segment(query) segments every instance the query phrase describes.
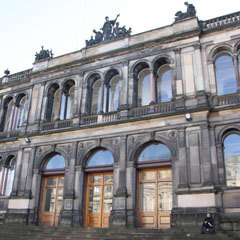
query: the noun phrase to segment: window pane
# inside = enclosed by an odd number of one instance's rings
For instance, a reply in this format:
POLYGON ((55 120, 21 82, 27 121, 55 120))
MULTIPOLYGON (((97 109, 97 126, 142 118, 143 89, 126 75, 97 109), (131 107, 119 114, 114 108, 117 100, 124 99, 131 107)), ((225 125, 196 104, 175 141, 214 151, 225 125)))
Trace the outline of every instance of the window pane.
POLYGON ((62 210, 63 204, 63 190, 64 192, 63 188, 58 188, 57 203, 56 209, 58 213, 59 211, 60 213, 61 208, 62 210))
POLYGON ((60 117, 60 120, 63 120, 64 118, 64 113, 66 101, 66 95, 64 94, 62 94, 61 101, 60 117))
POLYGON ((101 84, 101 80, 97 80, 94 85, 93 87, 92 102, 92 113, 95 114, 99 112, 100 110, 101 94, 101 88, 102 90, 101 84))
POLYGON ((141 176, 142 176, 141 179, 142 180, 154 180, 156 177, 156 175, 154 171, 146 171, 148 172, 143 172, 141 176))
POLYGON ((5 127, 5 131, 7 131, 11 129, 12 116, 13 112, 14 105, 13 104, 13 100, 11 100, 8 104, 8 106, 6 116, 5 127))
POLYGON ((151 100, 151 88, 150 77, 150 73, 149 69, 144 69, 139 73, 138 80, 138 106, 142 106, 149 105, 149 104, 151 100))
POLYGON ((15 165, 14 162, 12 166, 11 164, 11 166, 8 170, 7 180, 6 187, 5 195, 7 196, 11 196, 10 195, 12 191, 13 184, 15 171, 15 165))
POLYGON ((215 61, 215 65, 216 77, 217 85, 218 95, 223 95, 227 94, 236 93, 237 91, 237 87, 235 71, 232 59, 233 58, 227 55, 223 55, 225 56, 221 56, 215 61))
POLYGON ((170 151, 165 145, 161 144, 151 144, 151 145, 146 147, 141 153, 138 159, 138 161, 152 161, 164 159, 168 159, 171 158, 171 153, 170 151))
POLYGON ((112 198, 113 186, 104 186, 104 206, 103 211, 106 212, 110 212, 112 209, 112 198))
POLYGON ((75 86, 72 86, 69 90, 69 94, 67 104, 66 120, 67 119, 69 119, 73 117, 74 102, 74 98, 75 86))
POLYGON ((159 211, 164 210, 171 210, 172 208, 172 183, 158 183, 158 207, 159 211))
POLYGON ((225 138, 224 143, 224 156, 225 162, 226 180, 227 186, 240 186, 240 135, 236 134, 232 134, 225 138))
POLYGON ((110 83, 109 96, 109 111, 117 111, 119 98, 119 75, 118 75, 114 77, 113 77, 110 83))
POLYGON ((158 102, 160 103, 167 102, 171 101, 172 97, 172 73, 170 68, 169 65, 164 65, 160 67, 158 71, 157 89, 158 95, 158 102))
POLYGON ((65 160, 63 156, 59 155, 56 155, 50 159, 47 164, 45 168, 45 169, 49 170, 50 169, 60 169, 65 168, 65 160))
POLYGON ((151 211, 151 212, 155 210, 155 185, 156 184, 152 183, 141 184, 141 189, 142 197, 141 195, 142 205, 142 210, 143 212, 147 212, 151 211))
POLYGON ((19 111, 18 113, 17 120, 18 118, 17 123, 17 128, 21 127, 23 123, 24 119, 24 114, 25 106, 26 98, 25 96, 23 97, 22 98, 19 104, 18 111, 19 111))
POLYGON ((108 165, 112 165, 114 162, 113 156, 111 152, 107 150, 100 150, 94 154, 89 160, 87 165, 89 166, 93 166, 108 165))
POLYGON ((169 168, 169 170, 162 170, 158 171, 158 180, 163 180, 161 181, 170 180, 172 179, 172 172, 169 168))
POLYGON ((55 186, 56 184, 56 178, 48 178, 47 181, 47 185, 50 186, 55 186))
POLYGON ((113 183, 113 175, 108 175, 104 177, 104 182, 107 183, 113 183))
POLYGON ((91 213, 99 213, 100 209, 100 201, 101 195, 100 197, 101 192, 101 188, 100 186, 96 186, 94 187, 90 187, 89 190, 90 191, 89 198, 89 206, 88 211, 91 213))
POLYGON ((102 181, 102 176, 91 176, 91 178, 90 182, 93 183, 101 183, 102 181))
POLYGON ((46 189, 45 207, 45 212, 54 212, 54 208, 56 193, 56 189, 54 188, 50 188, 52 189, 46 189))

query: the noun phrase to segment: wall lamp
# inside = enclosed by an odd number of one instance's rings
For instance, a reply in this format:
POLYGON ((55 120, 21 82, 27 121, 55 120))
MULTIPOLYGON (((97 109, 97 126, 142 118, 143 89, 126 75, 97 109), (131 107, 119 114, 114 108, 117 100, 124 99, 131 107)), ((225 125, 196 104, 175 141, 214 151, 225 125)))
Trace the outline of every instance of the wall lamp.
POLYGON ((31 143, 30 139, 27 137, 25 137, 25 142, 27 143, 31 143))
POLYGON ((192 118, 190 113, 186 113, 185 116, 186 120, 188 121, 192 121, 192 118))

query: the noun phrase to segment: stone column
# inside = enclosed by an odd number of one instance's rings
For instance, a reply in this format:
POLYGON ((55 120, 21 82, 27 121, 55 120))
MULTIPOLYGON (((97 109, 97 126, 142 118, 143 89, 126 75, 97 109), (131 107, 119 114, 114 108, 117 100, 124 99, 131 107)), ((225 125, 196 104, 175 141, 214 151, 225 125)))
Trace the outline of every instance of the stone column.
MULTIPOLYGON (((54 119, 54 121, 57 120, 55 121, 60 120, 61 109, 62 101, 62 95, 65 93, 61 90, 60 89, 59 98, 59 102, 58 107, 59 105, 58 111, 58 115, 56 119, 54 119)), ((55 109, 51 110, 54 111, 54 110, 55 109)))
POLYGON ((38 169, 33 169, 32 187, 31 189, 33 202, 32 203, 30 207, 32 212, 32 222, 33 224, 37 224, 38 222, 38 213, 39 213, 41 209, 38 208, 40 208, 40 204, 39 204, 41 196, 40 192, 41 188, 41 174, 40 174, 38 169))
POLYGON ((114 196, 113 206, 113 210, 111 211, 110 222, 110 226, 127 226, 126 205, 127 192, 126 185, 126 169, 127 149, 127 138, 125 135, 124 137, 120 137, 120 150, 119 165, 114 167, 114 185, 117 185, 116 193, 114 196))
POLYGON ((194 76, 196 89, 196 93, 199 107, 201 105, 205 105, 207 104, 207 100, 205 92, 204 83, 203 69, 202 62, 200 46, 200 44, 195 44, 197 45, 194 45, 195 61, 194 62, 194 76))
POLYGON ((76 77, 75 93, 74 98, 74 108, 73 117, 79 117, 79 116, 81 112, 82 97, 83 89, 83 72, 80 72, 76 77))
POLYGON ((136 169, 135 164, 133 161, 129 161, 128 163, 127 161, 127 168, 126 175, 127 173, 126 180, 126 186, 128 195, 127 202, 127 226, 130 227, 136 227, 136 218, 137 208, 136 203, 137 185, 137 173, 136 169))
POLYGON ((41 116, 40 122, 42 123, 46 121, 47 107, 50 107, 46 105, 49 103, 48 102, 48 93, 46 92, 44 92, 42 100, 41 116))
POLYGON ((103 113, 105 109, 104 108, 104 81, 102 81, 101 95, 100 106, 100 113, 103 113))
POLYGON ((128 61, 124 61, 122 65, 123 65, 121 71, 122 69, 122 77, 120 77, 119 82, 119 108, 122 109, 126 109, 128 105, 128 83, 129 85, 128 79, 129 75, 128 70, 129 72, 128 65, 128 61))
POLYGON ((225 165, 224 158, 223 147, 222 143, 217 143, 216 146, 217 155, 218 163, 218 169, 219 179, 219 183, 221 186, 225 186, 226 185, 225 174, 225 165))
POLYGON ((186 141, 185 130, 186 129, 182 128, 178 130, 178 141, 179 161, 179 181, 178 190, 188 190, 189 186, 188 182, 187 165, 187 160, 186 145, 186 141))
POLYGON ((22 161, 22 157, 23 149, 19 149, 17 155, 16 163, 16 167, 14 179, 13 184, 11 195, 12 196, 16 197, 18 193, 19 189, 18 190, 19 183, 21 179, 21 175, 22 161))
POLYGON ((75 196, 73 210, 74 208, 74 224, 78 224, 81 226, 85 225, 84 224, 83 222, 83 218, 82 214, 85 214, 85 208, 83 208, 83 204, 84 198, 83 200, 84 192, 84 184, 83 186, 84 180, 84 172, 82 166, 76 166, 75 169, 75 181, 74 188, 75 196))
POLYGON ((211 159, 210 150, 210 143, 208 126, 207 124, 203 124, 202 126, 201 124, 202 140, 202 150, 201 148, 202 154, 202 161, 203 179, 203 185, 206 186, 213 186, 212 171, 211 159))
POLYGON ((74 211, 73 205, 74 199, 74 188, 75 168, 75 164, 77 152, 77 143, 73 143, 71 146, 72 149, 71 150, 70 156, 69 165, 67 169, 65 169, 65 173, 64 190, 64 206, 62 211, 61 212, 61 219, 60 224, 63 225, 72 225, 74 216, 73 217, 74 211))
POLYGON ((151 83, 150 81, 151 85, 151 100, 150 104, 155 104, 156 102, 156 93, 155 95, 156 89, 154 75, 153 70, 150 70, 150 79, 151 83))
POLYGON ((180 109, 184 108, 183 91, 183 82, 182 71, 181 54, 181 49, 175 49, 175 68, 173 71, 174 75, 174 79, 176 83, 173 88, 173 98, 176 98, 176 109, 180 109))

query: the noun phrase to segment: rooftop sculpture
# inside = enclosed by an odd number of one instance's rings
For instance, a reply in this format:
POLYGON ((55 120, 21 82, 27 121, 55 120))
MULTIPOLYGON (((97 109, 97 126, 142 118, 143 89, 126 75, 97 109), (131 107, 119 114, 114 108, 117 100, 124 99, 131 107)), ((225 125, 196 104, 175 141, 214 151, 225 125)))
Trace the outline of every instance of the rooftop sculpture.
POLYGON ((42 48, 38 54, 36 51, 35 58, 35 62, 46 59, 48 59, 52 58, 54 54, 53 55, 52 50, 44 50, 44 46, 40 47, 42 48))
POLYGON ((196 15, 196 11, 195 8, 193 4, 188 4, 190 3, 186 2, 183 4, 187 6, 187 11, 183 13, 182 11, 178 11, 175 15, 176 16, 175 18, 175 22, 188 18, 197 16, 196 15))
POLYGON ((119 13, 114 20, 109 20, 109 18, 107 15, 105 18, 105 22, 99 32, 94 29, 93 32, 95 35, 95 37, 91 36, 90 40, 86 40, 86 47, 88 47, 102 42, 107 41, 114 39, 123 37, 128 36, 130 36, 131 32, 131 28, 127 29, 126 30, 125 24, 123 27, 119 27, 119 22, 117 22, 117 20, 120 15, 119 13))

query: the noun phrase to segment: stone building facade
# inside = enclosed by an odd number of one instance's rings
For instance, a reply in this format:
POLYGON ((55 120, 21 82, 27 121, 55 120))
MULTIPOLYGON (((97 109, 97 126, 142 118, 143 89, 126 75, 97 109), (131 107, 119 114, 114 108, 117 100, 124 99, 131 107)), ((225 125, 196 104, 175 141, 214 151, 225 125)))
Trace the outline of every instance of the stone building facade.
POLYGON ((134 35, 129 35, 99 43, 59 57, 48 57, 35 62, 32 69, 2 77, 0 87, 0 117, 1 121, 0 144, 0 208, 1 218, 6 222, 25 222, 30 224, 59 225, 70 224, 91 227, 110 227, 115 226, 165 228, 201 222, 207 212, 213 213, 217 224, 231 216, 240 215, 240 94, 240 12, 239 12, 201 22, 196 16, 188 16, 177 20, 171 25, 134 35))

